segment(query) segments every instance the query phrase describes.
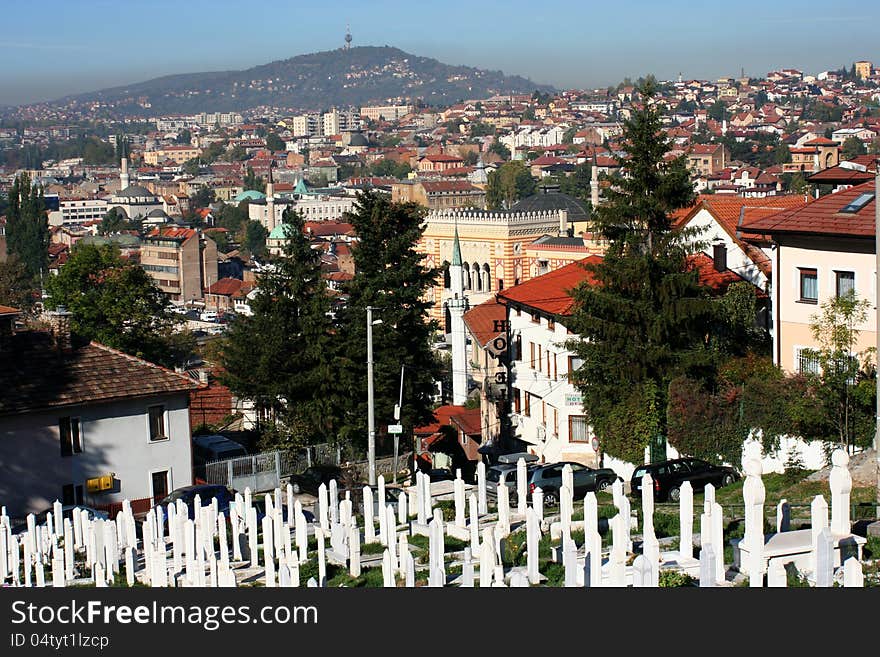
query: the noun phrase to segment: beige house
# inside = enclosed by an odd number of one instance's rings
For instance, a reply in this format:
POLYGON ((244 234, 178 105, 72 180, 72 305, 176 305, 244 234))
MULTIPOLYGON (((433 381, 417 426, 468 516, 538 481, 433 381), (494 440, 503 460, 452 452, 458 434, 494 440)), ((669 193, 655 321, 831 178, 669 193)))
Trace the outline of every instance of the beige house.
POLYGON ((414 202, 426 207, 430 210, 439 210, 463 208, 485 209, 485 192, 466 180, 457 180, 419 181, 421 180, 403 181, 392 184, 392 202, 414 202))
POLYGON ((774 361, 788 372, 818 371, 818 361, 810 352, 817 347, 810 328, 813 316, 819 313, 824 302, 854 290, 858 299, 868 299, 872 304, 866 321, 854 327, 861 332, 854 352, 860 352, 876 343, 876 318, 873 310, 877 294, 875 282, 875 218, 874 183, 869 182, 821 197, 803 206, 791 208, 747 223, 743 228, 750 232, 763 234, 762 243, 771 247, 773 276, 771 294, 774 311, 774 361))
POLYGON ((141 265, 154 280, 159 288, 173 300, 186 302, 204 297, 204 292, 218 281, 218 260, 216 243, 197 229, 170 227, 162 227, 155 229, 144 238, 141 250, 141 265))

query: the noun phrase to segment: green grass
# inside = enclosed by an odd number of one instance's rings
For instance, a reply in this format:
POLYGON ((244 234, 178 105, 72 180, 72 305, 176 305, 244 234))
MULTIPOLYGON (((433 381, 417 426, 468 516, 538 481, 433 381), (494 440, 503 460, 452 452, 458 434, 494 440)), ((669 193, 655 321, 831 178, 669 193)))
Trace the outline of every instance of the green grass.
POLYGON ((372 543, 365 543, 361 545, 361 554, 366 555, 383 554, 386 547, 380 542, 376 542, 372 543))

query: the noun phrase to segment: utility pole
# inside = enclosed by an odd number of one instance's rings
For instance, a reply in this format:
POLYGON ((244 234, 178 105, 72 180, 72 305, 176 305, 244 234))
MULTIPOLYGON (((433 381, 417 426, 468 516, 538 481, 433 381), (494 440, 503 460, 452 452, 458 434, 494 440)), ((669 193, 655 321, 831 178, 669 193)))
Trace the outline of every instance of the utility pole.
POLYGON ((880 280, 880 159, 876 159, 875 165, 875 292, 875 299, 876 321, 875 330, 877 351, 875 353, 875 384, 877 388, 877 402, 875 414, 876 428, 874 440, 876 479, 875 501, 877 505, 877 514, 880 518, 880 385, 877 385, 880 381, 880 283, 876 282, 880 280))
POLYGON ((372 316, 373 306, 367 306, 367 363, 368 385, 368 483, 372 486, 376 485, 375 439, 374 394, 373 371, 373 355, 372 332, 373 321, 372 316))

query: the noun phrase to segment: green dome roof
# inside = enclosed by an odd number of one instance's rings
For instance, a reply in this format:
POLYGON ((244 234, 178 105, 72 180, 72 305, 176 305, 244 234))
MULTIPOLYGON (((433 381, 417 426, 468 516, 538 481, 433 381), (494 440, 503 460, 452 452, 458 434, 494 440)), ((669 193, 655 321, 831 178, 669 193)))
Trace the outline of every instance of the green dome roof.
POLYGON ((288 236, 292 233, 293 229, 291 225, 286 223, 282 223, 275 226, 268 236, 268 239, 282 240, 286 240, 288 236))
POLYGON ((258 191, 252 190, 246 190, 234 197, 235 202, 258 200, 262 200, 266 198, 265 194, 258 191))

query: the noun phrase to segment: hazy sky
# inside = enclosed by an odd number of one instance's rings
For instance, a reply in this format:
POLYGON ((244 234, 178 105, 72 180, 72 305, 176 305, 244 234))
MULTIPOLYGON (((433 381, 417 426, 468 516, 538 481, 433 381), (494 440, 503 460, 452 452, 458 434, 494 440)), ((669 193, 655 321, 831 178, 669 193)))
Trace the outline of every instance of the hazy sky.
POLYGON ((444 61, 518 74, 561 87, 598 87, 652 72, 662 79, 678 76, 713 79, 723 75, 763 75, 772 69, 792 67, 814 73, 868 58, 880 65, 880 3, 844 0, 704 2, 697 0, 647 0, 527 2, 519 0, 447 0, 439 2, 374 0, 311 2, 204 0, 39 0, 35 2, 3 0, 0 36, 0 104, 18 104, 140 81, 166 74, 244 68, 306 53, 341 47, 347 22, 351 25, 354 45, 393 45, 411 53, 444 61))

